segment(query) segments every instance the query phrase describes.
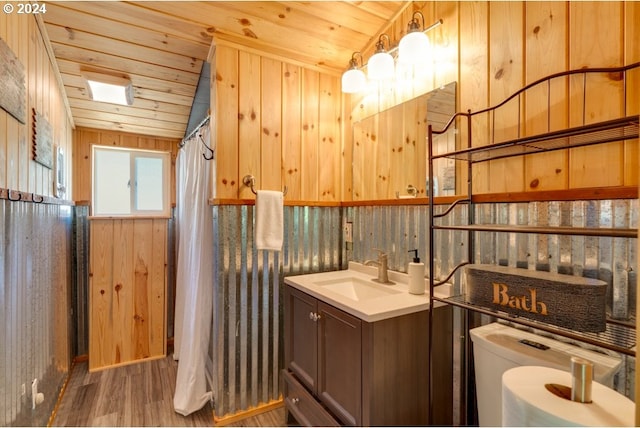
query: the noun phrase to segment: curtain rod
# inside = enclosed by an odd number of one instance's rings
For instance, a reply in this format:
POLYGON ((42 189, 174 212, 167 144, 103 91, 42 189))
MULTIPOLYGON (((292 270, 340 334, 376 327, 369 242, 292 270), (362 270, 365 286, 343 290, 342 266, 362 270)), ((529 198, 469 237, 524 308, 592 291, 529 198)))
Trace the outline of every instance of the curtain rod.
POLYGON ((185 142, 189 139, 203 126, 210 120, 210 115, 207 115, 188 135, 183 138, 179 145, 180 147, 184 146, 185 142))

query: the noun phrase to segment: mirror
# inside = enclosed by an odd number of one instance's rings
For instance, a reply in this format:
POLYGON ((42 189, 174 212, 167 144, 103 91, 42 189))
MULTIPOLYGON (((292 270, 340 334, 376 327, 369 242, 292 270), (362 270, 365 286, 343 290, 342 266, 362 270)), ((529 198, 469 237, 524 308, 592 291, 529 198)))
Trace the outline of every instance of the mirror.
MULTIPOLYGON (((352 178, 353 200, 369 200, 426 197, 427 163, 427 128, 430 123, 437 130, 444 128, 447 122, 456 111, 456 82, 452 82, 432 91, 360 120, 353 125, 353 165, 352 178)), ((434 164, 434 174, 435 196, 455 194, 455 160, 442 159, 434 164)), ((455 131, 452 126, 448 133, 435 137, 434 142, 434 153, 442 153, 455 150, 455 131)))

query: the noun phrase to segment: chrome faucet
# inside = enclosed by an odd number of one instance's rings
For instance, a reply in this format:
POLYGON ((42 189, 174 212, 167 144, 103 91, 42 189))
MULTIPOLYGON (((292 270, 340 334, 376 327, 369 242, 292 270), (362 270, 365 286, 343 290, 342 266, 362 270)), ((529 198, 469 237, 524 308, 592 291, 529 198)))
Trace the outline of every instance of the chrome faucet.
POLYGON ((386 253, 379 249, 373 249, 379 252, 378 256, 378 260, 366 260, 364 263, 365 266, 378 266, 378 277, 372 280, 384 284, 395 284, 388 279, 388 257, 386 253))

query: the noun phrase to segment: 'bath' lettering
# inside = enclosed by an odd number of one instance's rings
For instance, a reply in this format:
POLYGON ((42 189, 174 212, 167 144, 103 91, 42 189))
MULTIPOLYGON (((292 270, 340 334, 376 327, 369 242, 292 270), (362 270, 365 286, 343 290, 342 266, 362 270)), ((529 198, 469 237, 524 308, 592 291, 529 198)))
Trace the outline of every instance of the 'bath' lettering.
POLYGON ((532 313, 539 313, 542 315, 548 315, 546 303, 537 301, 537 289, 529 289, 530 295, 514 296, 510 296, 508 293, 508 287, 506 284, 498 283, 493 283, 493 301, 492 303, 532 313))

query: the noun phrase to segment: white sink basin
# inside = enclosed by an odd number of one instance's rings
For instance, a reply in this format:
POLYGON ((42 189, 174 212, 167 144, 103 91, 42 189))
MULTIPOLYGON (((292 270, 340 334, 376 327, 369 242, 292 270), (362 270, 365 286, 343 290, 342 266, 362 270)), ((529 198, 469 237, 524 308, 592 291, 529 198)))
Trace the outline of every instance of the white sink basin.
MULTIPOLYGON (((363 320, 368 322, 372 322, 430 309, 428 291, 421 295, 415 295, 408 292, 408 274, 389 270, 389 279, 395 283, 391 285, 381 284, 374 281, 377 277, 377 268, 353 262, 349 262, 349 269, 336 271, 291 276, 285 277, 285 283, 363 320)), ((438 295, 445 295, 449 291, 438 291, 438 295)), ((437 289, 445 288, 448 290, 448 286, 442 286, 437 289)), ((425 277, 425 290, 427 287, 427 281, 425 277)))
POLYGON ((340 294, 354 301, 363 301, 391 295, 401 293, 400 290, 394 289, 392 285, 379 285, 371 280, 365 280, 357 277, 347 276, 342 278, 338 278, 321 281, 316 281, 315 284, 326 290, 340 294))

